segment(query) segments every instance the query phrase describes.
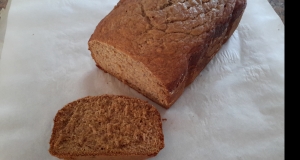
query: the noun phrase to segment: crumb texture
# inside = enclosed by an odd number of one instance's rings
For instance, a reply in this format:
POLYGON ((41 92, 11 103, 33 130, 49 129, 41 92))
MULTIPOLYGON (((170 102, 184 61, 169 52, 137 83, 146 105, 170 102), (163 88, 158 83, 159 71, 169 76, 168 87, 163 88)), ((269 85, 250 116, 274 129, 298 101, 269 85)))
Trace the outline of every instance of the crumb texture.
POLYGON ((59 157, 78 156, 97 156, 102 155, 106 156, 135 155, 143 155, 152 156, 157 154, 164 146, 161 119, 159 114, 155 107, 143 101, 133 98, 120 96, 104 95, 106 96, 88 97, 78 100, 67 105, 57 113, 54 122, 54 126, 52 136, 50 142, 50 153, 59 157))

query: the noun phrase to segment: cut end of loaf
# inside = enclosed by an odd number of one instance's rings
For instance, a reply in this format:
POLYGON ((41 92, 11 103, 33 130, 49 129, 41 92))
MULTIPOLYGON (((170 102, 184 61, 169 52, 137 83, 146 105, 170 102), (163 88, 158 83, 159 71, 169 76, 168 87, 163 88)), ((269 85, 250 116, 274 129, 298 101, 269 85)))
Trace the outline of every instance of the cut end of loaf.
POLYGON ((150 70, 141 62, 135 60, 127 54, 117 49, 110 45, 96 41, 97 40, 89 41, 89 49, 91 50, 92 56, 96 63, 99 68, 108 73, 112 75, 124 83, 128 85, 140 93, 159 104, 168 109, 174 102, 168 101, 174 93, 167 91, 161 81, 154 76, 150 70))
POLYGON ((68 104, 60 110, 58 112, 54 120, 54 124, 53 131, 50 142, 50 147, 49 152, 56 157, 66 159, 83 157, 123 157, 122 159, 130 157, 134 157, 138 159, 140 157, 151 157, 157 155, 160 150, 164 147, 164 139, 162 129, 161 117, 155 107, 144 101, 134 98, 110 95, 102 95, 104 96, 86 97, 68 104))

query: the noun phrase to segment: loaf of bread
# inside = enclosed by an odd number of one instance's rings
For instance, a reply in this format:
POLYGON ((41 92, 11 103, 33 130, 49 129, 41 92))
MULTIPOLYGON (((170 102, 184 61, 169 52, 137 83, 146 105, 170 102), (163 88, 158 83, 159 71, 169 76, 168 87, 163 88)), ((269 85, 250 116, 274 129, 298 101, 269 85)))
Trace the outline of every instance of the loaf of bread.
POLYGON ((121 0, 107 16, 100 21, 90 38, 88 44, 93 58, 99 68, 112 75, 142 94, 165 108, 169 108, 182 94, 186 86, 192 83, 194 80, 229 38, 237 27, 240 21, 246 6, 246 0, 121 0))
POLYGON ((162 130, 162 124, 160 115, 156 108, 148 103, 139 99, 122 96, 110 95, 101 95, 103 96, 87 97, 83 98, 70 103, 63 107, 55 116, 53 129, 50 141, 50 147, 49 151, 52 155, 62 159, 80 159, 82 160, 93 159, 128 160, 139 160, 151 157, 156 156, 161 149, 164 148, 164 136, 162 130))

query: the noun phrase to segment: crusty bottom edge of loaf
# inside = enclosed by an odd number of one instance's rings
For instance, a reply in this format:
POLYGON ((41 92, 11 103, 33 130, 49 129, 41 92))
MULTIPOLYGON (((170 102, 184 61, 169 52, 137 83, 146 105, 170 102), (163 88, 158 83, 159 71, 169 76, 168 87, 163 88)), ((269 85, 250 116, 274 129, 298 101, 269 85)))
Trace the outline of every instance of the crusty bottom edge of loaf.
POLYGON ((85 157, 84 156, 78 157, 76 157, 64 159, 65 160, 143 160, 153 157, 151 156, 146 156, 140 155, 142 156, 135 155, 133 156, 101 156, 87 157, 89 156, 85 157))

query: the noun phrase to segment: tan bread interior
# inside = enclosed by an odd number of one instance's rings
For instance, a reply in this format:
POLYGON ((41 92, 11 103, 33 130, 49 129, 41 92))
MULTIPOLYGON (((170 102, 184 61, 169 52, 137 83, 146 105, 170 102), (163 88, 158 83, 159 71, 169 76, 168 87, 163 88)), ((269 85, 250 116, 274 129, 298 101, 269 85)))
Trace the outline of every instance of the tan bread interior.
POLYGON ((159 80, 155 78, 152 74, 142 63, 135 60, 126 54, 120 51, 109 45, 94 41, 90 41, 91 47, 92 56, 93 56, 97 64, 101 66, 102 69, 119 79, 121 81, 127 84, 139 92, 143 94, 161 104, 168 104, 164 101, 168 98, 166 96, 168 92, 166 90, 159 81, 159 80))

